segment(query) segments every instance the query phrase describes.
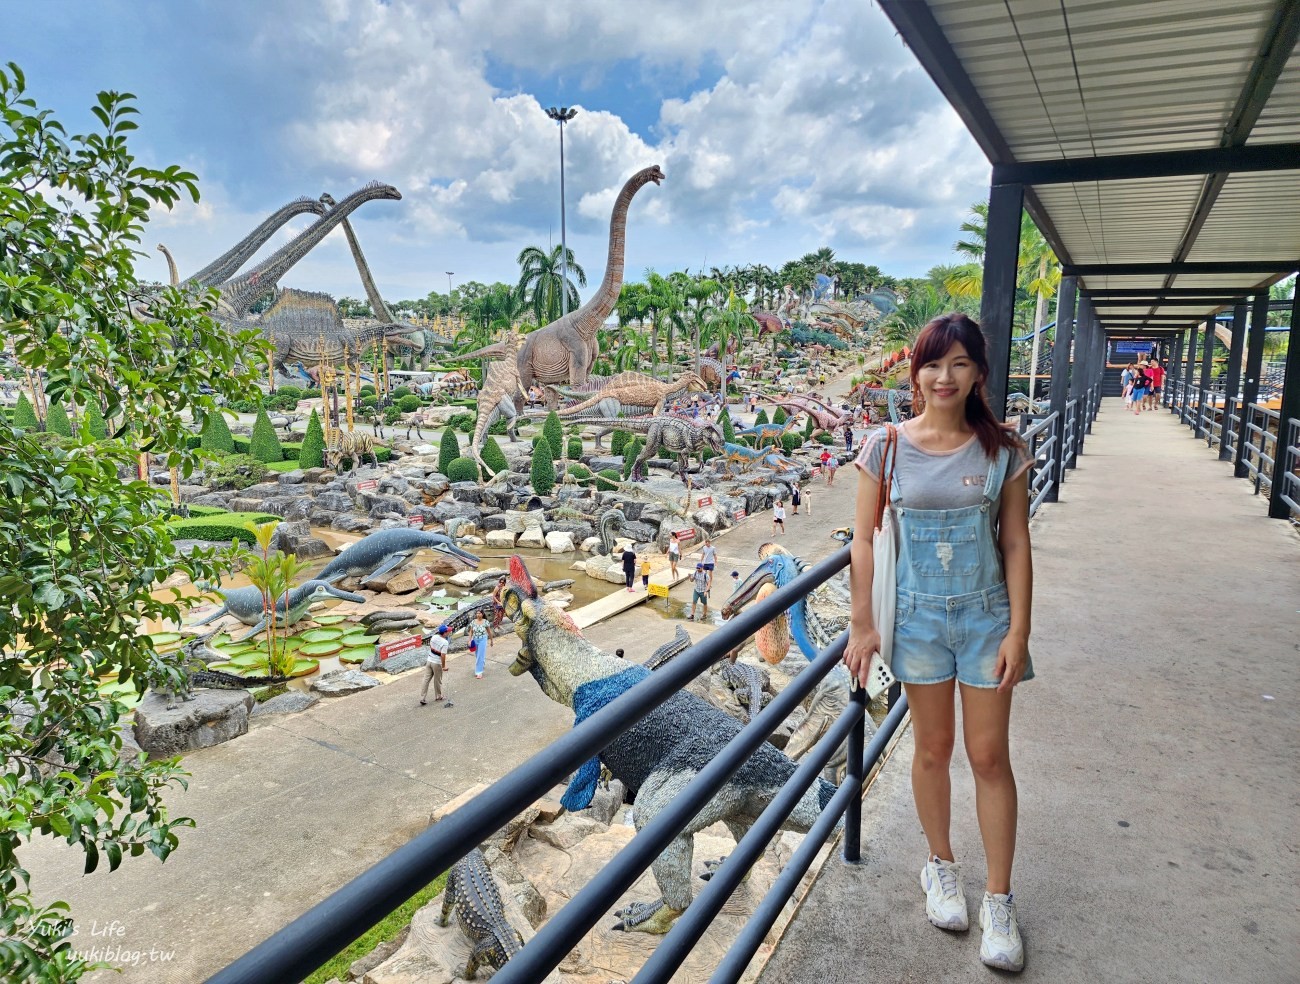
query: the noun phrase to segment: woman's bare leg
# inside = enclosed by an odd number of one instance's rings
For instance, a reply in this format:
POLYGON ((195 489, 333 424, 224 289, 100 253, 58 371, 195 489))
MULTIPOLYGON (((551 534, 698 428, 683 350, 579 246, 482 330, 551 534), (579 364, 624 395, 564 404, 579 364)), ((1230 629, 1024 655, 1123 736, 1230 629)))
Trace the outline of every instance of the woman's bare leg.
POLYGON ((929 845, 929 858, 937 856, 944 860, 955 861, 950 842, 951 795, 950 763, 955 737, 954 679, 940 683, 922 685, 904 684, 910 710, 915 749, 912 767, 912 783, 917 812, 929 845))
POLYGON ((977 814, 987 862, 987 892, 1007 895, 1011 889, 1011 875, 1015 848, 1018 813, 1017 789, 1009 755, 1009 721, 1012 693, 999 693, 996 689, 968 687, 961 685, 965 747, 975 780, 977 814))

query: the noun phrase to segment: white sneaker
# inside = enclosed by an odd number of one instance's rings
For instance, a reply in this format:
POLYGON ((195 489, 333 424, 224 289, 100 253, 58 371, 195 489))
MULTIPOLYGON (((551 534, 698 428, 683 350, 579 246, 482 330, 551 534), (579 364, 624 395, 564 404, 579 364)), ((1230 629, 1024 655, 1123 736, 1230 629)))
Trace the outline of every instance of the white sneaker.
POLYGON ((936 856, 924 866, 921 875, 921 888, 927 893, 926 910, 929 921, 936 927, 954 931, 966 931, 969 927, 967 907, 959 862, 945 861, 936 856))
POLYGON ((985 965, 1004 970, 1018 972, 1024 968, 1024 949, 1018 926, 1013 896, 985 892, 980 908, 979 920, 983 933, 981 948, 981 960, 985 965))

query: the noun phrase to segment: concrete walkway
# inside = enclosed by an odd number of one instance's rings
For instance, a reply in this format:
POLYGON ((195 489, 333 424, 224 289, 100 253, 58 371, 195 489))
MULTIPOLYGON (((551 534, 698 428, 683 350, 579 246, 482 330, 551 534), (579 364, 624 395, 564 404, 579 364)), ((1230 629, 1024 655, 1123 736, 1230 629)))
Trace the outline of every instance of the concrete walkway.
MULTIPOLYGON (((1296 820, 1300 812, 1300 694, 1296 670, 1300 636, 1300 538, 1286 523, 1266 518, 1266 503, 1165 411, 1133 416, 1108 399, 1058 505, 1045 506, 1033 523, 1036 581, 1032 649, 1039 678, 1018 689, 1011 736, 1022 804, 1014 886, 1029 960, 1021 980, 1049 982, 1295 982, 1300 964, 1300 859, 1296 820)), ((998 975, 979 964, 979 931, 951 935, 928 925, 917 878, 927 850, 910 798, 910 730, 866 799, 863 824, 864 865, 830 862, 764 971, 763 982, 984 982, 998 975)), ((974 923, 985 875, 968 764, 959 746, 953 772, 953 835, 974 923)))

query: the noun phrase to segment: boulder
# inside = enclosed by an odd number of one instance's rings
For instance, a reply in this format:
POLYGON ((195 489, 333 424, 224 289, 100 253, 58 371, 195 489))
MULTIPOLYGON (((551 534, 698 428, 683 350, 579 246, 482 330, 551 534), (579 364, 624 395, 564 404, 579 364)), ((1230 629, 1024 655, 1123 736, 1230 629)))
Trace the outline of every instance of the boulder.
POLYGON ((583 540, 580 546, 580 550, 585 553, 594 553, 601 543, 600 537, 592 536, 583 540))
POLYGON ((546 520, 544 509, 539 509, 528 512, 511 512, 505 514, 506 528, 512 532, 521 533, 530 528, 536 528, 540 532, 546 520))
POLYGON ((517 541, 517 546, 524 547, 542 547, 546 541, 540 525, 526 527, 520 534, 517 541))
POLYGON ((486 531, 504 531, 506 528, 506 517, 497 510, 490 512, 488 511, 490 507, 484 507, 480 528, 486 531))
POLYGON ((622 812, 626 792, 624 784, 619 779, 612 779, 608 787, 599 785, 589 806, 575 815, 589 817, 606 826, 612 823, 622 812))
POLYGON ((330 524, 331 528, 345 532, 369 532, 372 528, 372 523, 368 518, 354 515, 341 514, 334 517, 330 524))
POLYGON ((419 578, 422 574, 429 573, 428 569, 422 566, 408 565, 386 574, 381 577, 367 581, 367 588, 395 595, 409 594, 420 589, 419 578))
POLYGON ((583 812, 577 813, 570 813, 560 817, 549 825, 532 827, 529 831, 529 837, 561 850, 566 851, 590 835, 600 832, 608 825, 583 812))
MULTIPOLYGON (((484 852, 487 863, 498 880, 505 883, 505 887, 514 898, 530 925, 536 930, 544 922, 548 911, 546 901, 509 856, 496 846, 489 846, 484 852)), ((526 826, 520 829, 520 833, 526 832, 526 826)), ((536 812, 536 808, 530 808, 529 812, 536 812)))
MULTIPOLYGON (((379 481, 378 492, 385 494, 404 496, 411 488, 410 482, 400 475, 389 474, 379 481)), ((418 477, 423 478, 423 473, 420 469, 418 477)))
POLYGON ((544 525, 543 529, 546 534, 553 532, 566 532, 572 536, 575 543, 579 543, 586 538, 595 534, 595 530, 592 524, 583 520, 562 519, 544 525))
POLYGON ((714 533, 723 528, 727 525, 725 520, 719 509, 711 505, 698 510, 693 515, 694 523, 710 533, 714 533))
POLYGON ((310 688, 313 692, 318 693, 325 697, 341 697, 380 686, 378 681, 356 669, 340 669, 323 675, 311 683, 310 688))
POLYGON ((279 473, 278 478, 278 482, 282 485, 295 485, 302 484, 304 480, 304 472, 300 469, 296 469, 292 471, 279 473))
POLYGON ((545 546, 553 553, 570 553, 576 550, 573 534, 566 531, 554 531, 544 535, 545 546))
POLYGON ((189 501, 194 505, 222 508, 223 509, 227 508, 231 497, 228 493, 214 492, 208 492, 189 501))
POLYGON ((332 556, 334 552, 333 548, 323 540, 313 537, 309 537, 297 541, 292 551, 298 559, 305 560, 325 556, 332 556))
POLYGON ((354 508, 353 500, 345 492, 337 491, 323 491, 316 496, 314 502, 316 508, 340 512, 351 512, 354 508))
POLYGON ((168 697, 153 691, 147 693, 136 710, 134 721, 134 736, 141 748, 153 755, 171 756, 196 749, 214 746, 246 733, 254 701, 252 695, 245 690, 220 690, 198 689, 193 691, 191 700, 177 700, 176 709, 167 709, 168 697))
POLYGON ((458 501, 475 504, 482 504, 482 487, 475 481, 465 481, 450 483, 450 490, 453 498, 458 501))
POLYGON ((474 570, 463 570, 448 576, 448 583, 463 588, 470 588, 476 583, 480 575, 478 571, 474 570))
POLYGON ((361 665, 360 669, 364 671, 380 670, 392 674, 400 673, 410 669, 421 668, 426 664, 431 651, 426 647, 416 647, 394 655, 385 660, 381 660, 377 654, 370 655, 361 665))
POLYGON ((487 546, 498 548, 513 548, 515 545, 517 534, 504 529, 494 529, 487 531, 485 538, 487 546))
POLYGON ((431 514, 434 520, 445 523, 449 519, 456 517, 462 517, 470 519, 477 523, 481 517, 480 509, 473 504, 444 499, 433 507, 431 514))
POLYGON ((275 696, 255 705, 250 716, 262 716, 283 713, 292 713, 305 710, 318 703, 321 699, 318 695, 301 691, 293 690, 275 696))
POLYGON ((639 543, 648 543, 653 542, 657 539, 658 531, 655 526, 648 523, 634 521, 630 521, 623 524, 621 531, 622 535, 639 543))
POLYGON ((384 495, 368 492, 359 493, 359 504, 373 517, 391 513, 405 516, 411 504, 401 497, 394 495, 384 495))
POLYGON ((568 568, 573 571, 584 572, 588 561, 583 560, 574 561, 568 568))
POLYGON ((335 477, 335 473, 331 470, 323 467, 317 467, 303 470, 303 478, 304 484, 314 485, 330 481, 335 477))
POLYGON ((621 560, 616 559, 605 569, 604 578, 607 582, 619 585, 625 585, 625 577, 622 566, 621 560))

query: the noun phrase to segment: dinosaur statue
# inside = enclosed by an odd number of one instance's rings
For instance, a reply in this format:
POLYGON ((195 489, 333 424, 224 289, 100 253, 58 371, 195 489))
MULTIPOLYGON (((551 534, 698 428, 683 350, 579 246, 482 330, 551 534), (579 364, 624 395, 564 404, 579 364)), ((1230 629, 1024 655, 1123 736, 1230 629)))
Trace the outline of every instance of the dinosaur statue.
MULTIPOLYGON (((623 277, 626 215, 632 198, 640 188, 651 182, 658 184, 666 177, 657 164, 637 172, 625 183, 616 200, 611 214, 607 267, 600 286, 586 304, 527 336, 518 358, 520 385, 525 392, 535 384, 552 385, 561 383, 580 384, 585 381, 598 355, 596 333, 615 306, 620 292, 623 277)), ((548 407, 554 409, 558 402, 557 394, 551 389, 548 393, 548 407)), ((521 400, 516 408, 524 409, 521 400)))
POLYGON ((481 850, 476 847, 454 864, 447 876, 438 925, 446 928, 453 912, 462 931, 470 941, 472 948, 466 967, 460 976, 472 981, 483 964, 498 971, 523 948, 523 937, 508 921, 496 882, 481 850))
MULTIPOLYGON (((634 824, 640 832, 742 728, 741 723, 694 694, 679 691, 617 738, 578 771, 561 801, 567 810, 586 809, 594 795, 603 764, 635 798, 634 824)), ((511 675, 531 674, 549 698, 574 710, 576 725, 650 675, 650 670, 604 653, 586 640, 568 615, 541 600, 520 557, 510 560, 511 581, 503 593, 503 604, 523 644, 510 668, 511 675)), ((650 902, 636 902, 616 912, 618 930, 664 934, 692 900, 691 872, 694 834, 721 821, 739 841, 797 767, 772 745, 762 744, 650 866, 662 897, 650 902)), ((782 827, 806 833, 834 794, 835 786, 819 779, 802 797, 782 827)))
MULTIPOLYGON (((281 626, 291 625, 301 620, 313 604, 327 597, 333 597, 358 604, 366 602, 365 596, 340 590, 327 581, 319 578, 307 581, 291 589, 276 601, 276 623, 281 626)), ((267 626, 263 595, 258 587, 247 586, 228 590, 214 589, 224 602, 215 612, 192 624, 197 627, 208 624, 228 614, 253 627, 250 632, 237 641, 243 641, 257 635, 267 626)))
POLYGON ((470 453, 478 465, 480 481, 487 467, 482 458, 482 451, 491 427, 500 419, 505 419, 507 431, 512 441, 518 442, 518 409, 515 398, 524 392, 519 384, 518 355, 526 337, 516 330, 509 330, 494 344, 470 353, 461 358, 496 358, 486 364, 481 388, 477 398, 475 429, 470 443, 470 453))
POLYGON ((750 314, 759 326, 759 336, 778 335, 788 327, 778 315, 764 311, 751 311, 750 314))
POLYGON ((722 362, 710 357, 701 357, 699 374, 708 387, 716 387, 721 391, 725 390, 725 368, 722 362))
POLYGON ((475 570, 479 565, 479 557, 458 548, 446 534, 413 529, 391 528, 371 533, 345 548, 317 575, 317 579, 332 582, 350 575, 358 575, 363 586, 369 581, 397 568, 420 550, 434 550, 459 560, 475 570))
MULTIPOLYGON (((576 404, 557 411, 559 418, 566 419, 583 414, 596 414, 613 420, 623 415, 663 414, 669 400, 681 394, 707 391, 707 385, 699 375, 688 369, 676 381, 665 382, 637 372, 624 372, 608 379, 598 392, 576 404)), ((596 450, 602 450, 600 442, 604 435, 616 428, 612 426, 597 432, 594 445, 596 450)))
MULTIPOLYGON (((696 421, 671 414, 619 419, 619 428, 634 433, 646 434, 645 444, 634 461, 631 476, 634 481, 646 477, 642 466, 660 450, 678 455, 680 473, 684 478, 690 454, 699 455, 701 469, 704 463, 703 452, 706 448, 721 454, 725 441, 721 428, 713 421, 696 421)), ((607 422, 605 417, 570 417, 569 422, 580 426, 599 425, 607 422)))
POLYGON ((866 409, 872 422, 879 422, 879 407, 886 407, 891 421, 897 423, 911 416, 912 406, 912 391, 906 388, 887 388, 873 387, 865 383, 860 383, 851 390, 848 399, 858 401, 860 406, 866 409))
POLYGON ((597 547, 601 555, 609 555, 613 552, 616 535, 616 530, 621 530, 626 521, 626 517, 621 506, 615 505, 600 515, 597 526, 597 532, 601 542, 597 547))
POLYGON ((320 201, 302 196, 283 206, 270 215, 242 240, 198 272, 185 280, 199 288, 214 287, 225 283, 233 277, 279 229, 296 216, 309 213, 321 217, 327 209, 320 201))
POLYGON ((168 248, 160 242, 157 246, 157 250, 163 254, 166 260, 169 271, 169 282, 171 286, 178 286, 180 282, 177 265, 173 256, 168 248))
POLYGON ((339 429, 333 429, 324 448, 324 462, 327 467, 337 469, 345 458, 351 462, 350 471, 354 473, 361 467, 361 462, 368 458, 378 467, 379 461, 375 448, 375 437, 359 432, 346 432, 339 429))
POLYGON ((321 365, 346 366, 354 373, 359 371, 363 360, 377 348, 394 344, 419 351, 424 343, 412 340, 409 327, 397 324, 374 324, 358 329, 345 327, 335 300, 327 294, 297 290, 282 290, 257 322, 257 328, 272 341, 274 349, 272 360, 277 369, 287 373, 287 363, 299 362, 316 382, 317 367, 321 365))
POLYGON ((756 447, 763 447, 771 445, 782 446, 782 436, 795 428, 795 418, 789 417, 784 424, 760 424, 747 428, 734 430, 737 438, 748 438, 753 440, 756 447))
POLYGON ((806 413, 814 419, 814 429, 809 437, 814 438, 819 434, 825 433, 833 435, 852 419, 851 413, 839 411, 829 407, 814 398, 806 396, 792 396, 774 400, 776 404, 797 413, 806 413))
POLYGON ((747 471, 755 465, 760 463, 774 469, 800 468, 799 464, 786 456, 767 447, 753 448, 727 441, 724 446, 723 465, 729 477, 733 474, 731 464, 741 464, 741 471, 747 471))
MULTIPOLYGON (((187 646, 182 652, 183 656, 180 668, 184 675, 184 682, 179 686, 164 687, 167 697, 166 710, 176 709, 178 700, 193 701, 192 689, 242 689, 287 683, 291 678, 274 676, 245 677, 221 671, 209 669, 201 654, 195 652, 187 646)), ((204 643, 209 636, 203 638, 204 643)))

